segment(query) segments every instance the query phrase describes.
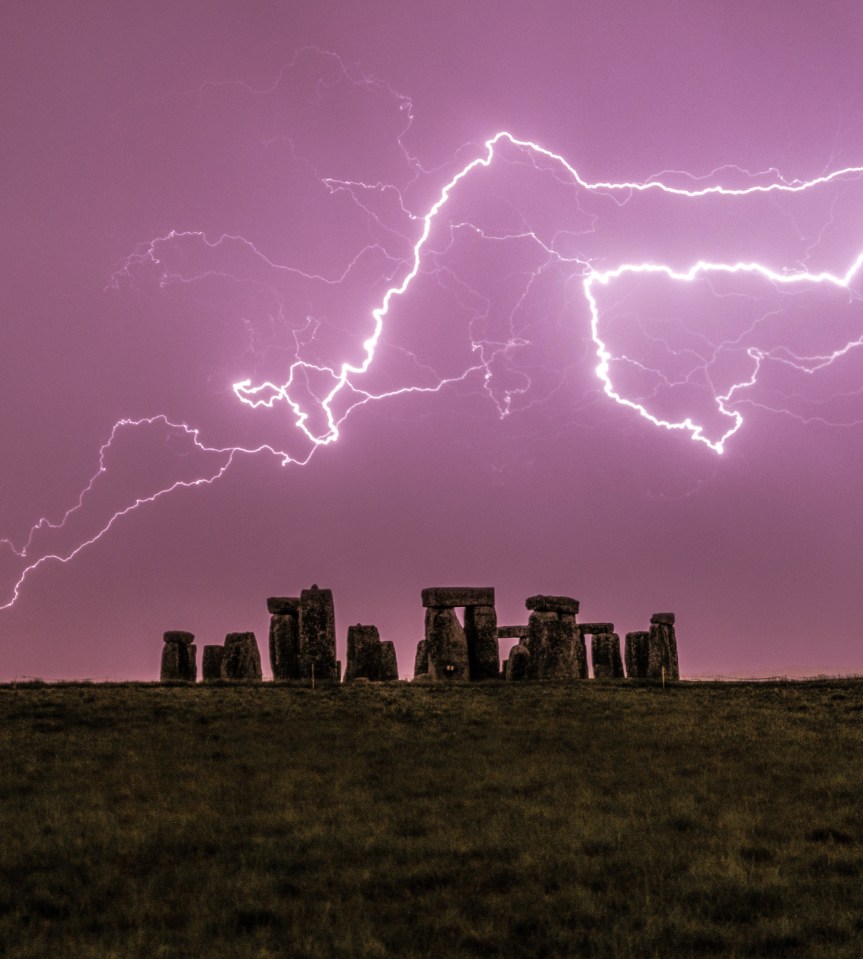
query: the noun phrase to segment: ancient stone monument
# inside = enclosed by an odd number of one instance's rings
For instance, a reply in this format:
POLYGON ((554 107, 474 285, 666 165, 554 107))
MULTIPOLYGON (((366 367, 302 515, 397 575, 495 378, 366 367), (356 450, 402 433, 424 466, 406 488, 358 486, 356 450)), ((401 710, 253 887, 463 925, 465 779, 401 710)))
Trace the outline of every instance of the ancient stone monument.
POLYGON ((223 655, 223 647, 220 645, 205 645, 203 648, 202 661, 202 677, 204 682, 216 681, 222 679, 221 667, 223 655))
POLYGON ((193 645, 195 636, 191 633, 183 631, 168 631, 163 634, 164 643, 161 658, 160 681, 165 682, 197 682, 197 663, 196 659, 197 647, 193 645))
POLYGON ((398 672, 395 648, 392 642, 381 642, 378 630, 375 626, 358 624, 348 628, 347 647, 347 664, 344 678, 346 682, 358 679, 366 679, 372 681, 394 680, 398 678, 398 672))
POLYGON ((316 584, 309 589, 301 590, 298 619, 299 637, 299 661, 301 678, 327 682, 338 682, 340 678, 340 667, 336 658, 336 646, 333 596, 331 589, 319 589, 316 584))
POLYGON ((296 680, 300 678, 299 623, 300 599, 289 597, 270 597, 267 601, 268 610, 271 615, 269 633, 269 649, 271 669, 274 681, 296 680))
POLYGON ((428 675, 435 681, 458 680, 477 680, 497 678, 500 671, 498 636, 493 588, 448 587, 422 589, 422 604, 426 608, 425 623, 425 637, 428 675), (465 608, 464 627, 458 622, 455 612, 455 608, 465 608))
POLYGON ((648 645, 649 633, 645 631, 636 631, 626 633, 624 658, 627 678, 646 678, 648 673, 648 645))
POLYGON ((666 680, 674 681, 679 680, 679 669, 676 639, 674 627, 675 619, 674 613, 654 613, 651 618, 648 642, 648 677, 659 678, 664 675, 666 680))
POLYGON ((260 681, 262 677, 261 660, 256 638, 254 632, 236 632, 227 634, 223 650, 221 665, 221 678, 226 680, 243 681, 260 681))
POLYGON ((415 659, 414 674, 415 677, 428 675, 428 656, 427 641, 423 639, 418 642, 415 659))
POLYGON ((588 679, 586 648, 583 637, 576 626, 576 618, 579 608, 579 602, 571 597, 537 595, 527 598, 525 606, 531 611, 528 623, 527 649, 530 657, 527 672, 527 679, 588 679))
POLYGON ((608 678, 616 679, 624 677, 624 671, 620 648, 620 642, 618 634, 614 632, 613 623, 601 622, 580 624, 578 628, 582 637, 591 636, 591 657, 594 679, 608 678))

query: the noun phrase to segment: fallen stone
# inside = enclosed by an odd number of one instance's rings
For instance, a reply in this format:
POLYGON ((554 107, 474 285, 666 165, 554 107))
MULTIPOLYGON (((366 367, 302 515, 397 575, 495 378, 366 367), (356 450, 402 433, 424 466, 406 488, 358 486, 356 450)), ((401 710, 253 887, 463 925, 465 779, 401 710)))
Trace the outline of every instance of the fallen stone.
POLYGON ((428 658, 427 641, 423 639, 418 642, 415 659, 414 678, 428 675, 428 658))
POLYGON ((536 595, 528 598, 525 604, 528 610, 539 612, 545 612, 566 613, 576 615, 579 611, 579 601, 573 598, 562 596, 536 595))
POLYGON ((331 589, 319 589, 316 584, 309 589, 303 590, 300 597, 299 628, 300 669, 302 678, 314 678, 318 681, 338 682, 338 669, 336 663, 336 647, 333 597, 331 589))
POLYGON ((299 608, 300 602, 299 598, 293 597, 271 597, 267 599, 267 605, 269 613, 273 615, 290 615, 296 617, 299 615, 299 608))
POLYGON ((494 606, 474 606, 466 608, 464 620, 468 650, 470 678, 475 681, 498 678, 500 671, 500 656, 496 612, 494 606))
POLYGON ((632 678, 647 678, 649 661, 648 648, 649 633, 645 630, 626 633, 624 657, 627 677, 632 678))
POLYGON ((528 628, 525 624, 524 626, 506 626, 498 627, 498 639, 510 638, 525 639, 528 635, 528 628))
POLYGON ((438 587, 422 589, 422 605, 427 608, 449 608, 479 606, 495 606, 494 588, 490 587, 438 587))
POLYGON ((663 612, 661 613, 655 613, 651 616, 650 621, 651 624, 659 624, 663 625, 674 626, 675 622, 675 614, 671 612, 663 612))
POLYGON ((168 631, 163 634, 163 639, 165 643, 179 643, 188 645, 193 643, 195 638, 193 633, 185 631, 173 630, 175 631, 168 631))
POLYGON ((273 681, 297 680, 301 677, 298 618, 292 614, 274 613, 271 617, 269 631, 269 652, 273 681))
POLYGON ((520 645, 516 645, 510 651, 505 670, 505 679, 508 681, 519 681, 529 678, 530 668, 530 654, 526 646, 520 645))
POLYGON ((389 681, 398 680, 398 669, 396 652, 393 641, 384 641, 380 643, 380 666, 379 679, 382 681, 389 681))
POLYGON ((223 647, 220 645, 205 645, 203 648, 202 661, 202 675, 203 681, 208 682, 219 680, 222 678, 221 671, 221 666, 223 654, 223 647))
POLYGON ((381 643, 377 626, 357 624, 348 628, 347 643, 347 664, 344 681, 349 682, 361 677, 373 681, 379 680, 380 676, 382 659, 381 654, 381 643))
POLYGON ((227 634, 224 645, 221 666, 221 675, 223 679, 237 681, 260 681, 262 677, 261 660, 256 638, 254 632, 237 632, 227 634))
POLYGON ((619 636, 612 632, 598 632, 592 634, 591 647, 591 655, 594 679, 614 679, 623 678, 624 672, 620 649, 620 643, 619 636))
POLYGON ((469 680, 469 665, 467 641, 466 636, 452 608, 443 608, 427 608, 425 629, 428 657, 428 671, 433 680, 441 681, 469 680))
POLYGON ((184 641, 169 641, 164 643, 162 651, 160 674, 160 681, 165 682, 196 682, 197 678, 196 646, 184 641))

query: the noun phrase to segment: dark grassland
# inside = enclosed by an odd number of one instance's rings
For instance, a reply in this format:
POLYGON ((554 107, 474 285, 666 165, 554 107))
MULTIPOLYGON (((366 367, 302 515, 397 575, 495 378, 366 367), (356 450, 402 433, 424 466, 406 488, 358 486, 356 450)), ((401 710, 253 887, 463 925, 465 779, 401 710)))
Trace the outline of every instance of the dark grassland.
POLYGON ((0 955, 8 957, 351 957, 670 957, 674 956, 855 957, 863 950, 863 681, 849 680, 775 684, 682 684, 673 688, 631 684, 429 686, 396 684, 310 689, 274 685, 188 688, 140 685, 0 686, 0 955))

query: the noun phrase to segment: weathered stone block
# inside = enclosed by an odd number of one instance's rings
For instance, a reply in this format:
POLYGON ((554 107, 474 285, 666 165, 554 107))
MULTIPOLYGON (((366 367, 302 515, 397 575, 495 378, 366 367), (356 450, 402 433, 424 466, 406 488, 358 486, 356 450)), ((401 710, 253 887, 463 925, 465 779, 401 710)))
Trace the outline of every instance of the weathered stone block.
POLYGON ((528 635, 528 627, 519 625, 520 626, 504 626, 498 627, 498 639, 510 638, 525 639, 528 635))
POLYGON ((540 612, 545 612, 566 613, 576 615, 579 611, 579 601, 570 597, 545 595, 536 595, 528 598, 525 604, 528 610, 540 612))
POLYGON ((537 678, 545 680, 566 680, 579 678, 579 665, 573 641, 573 632, 568 624, 558 619, 545 625, 544 644, 541 652, 537 678))
POLYGON ((653 624, 659 624, 663 625, 674 626, 675 622, 675 614, 672 612, 662 612, 660 613, 655 613, 651 616, 650 623, 653 624))
POLYGON ((389 681, 398 680, 398 669, 396 652, 393 641, 384 641, 380 643, 380 666, 379 679, 382 681, 389 681))
POLYGON ((188 645, 193 643, 195 638, 193 633, 185 631, 173 630, 175 631, 166 631, 163 635, 164 643, 179 643, 188 645))
POLYGON ((661 678, 664 673, 666 680, 674 681, 679 679, 679 668, 677 654, 676 639, 673 626, 662 623, 655 623, 650 626, 649 637, 648 670, 647 675, 652 678, 661 678))
POLYGON ((438 587, 422 589, 422 605, 427 608, 449 608, 479 606, 495 606, 494 588, 490 587, 438 587))
POLYGON ((424 639, 418 642, 415 659, 414 677, 424 676, 428 674, 428 656, 427 641, 424 639))
POLYGON ((220 645, 205 645, 203 648, 202 661, 202 678, 206 682, 222 679, 221 666, 223 654, 223 647, 220 645))
POLYGON ((164 682, 187 682, 194 683, 197 678, 196 646, 184 641, 169 641, 164 643, 162 652, 160 674, 160 680, 164 682))
POLYGON ((298 618, 299 612, 300 600, 296 597, 269 597, 267 601, 268 612, 272 615, 291 615, 298 618))
POLYGON ((546 611, 537 611, 530 614, 528 624, 528 637, 525 645, 530 655, 527 666, 528 672, 526 678, 533 679, 539 679, 548 635, 550 629, 557 626, 559 622, 557 613, 546 611))
POLYGON ((434 681, 469 680, 469 661, 466 635, 451 607, 444 608, 428 608, 426 612, 426 623, 425 627, 428 658, 428 672, 434 681))
POLYGON ((381 643, 378 628, 372 625, 357 624, 348 628, 347 643, 347 664, 344 681, 349 682, 361 677, 374 681, 380 678, 382 659, 381 643))
POLYGON ((626 634, 624 655, 627 678, 645 678, 648 674, 649 657, 648 650, 649 633, 645 631, 634 631, 626 634))
POLYGON ((578 625, 579 631, 584 635, 598 635, 606 633, 614 633, 614 628, 613 623, 606 623, 596 622, 594 623, 582 623, 578 625))
POLYGON ((500 672, 500 656, 496 612, 494 606, 472 606, 465 610, 464 626, 468 647, 470 680, 497 679, 500 672))
POLYGON ((301 677, 298 618, 293 614, 277 614, 271 616, 269 631, 269 651, 271 670, 275 681, 297 680, 301 677))
POLYGON ((237 632, 227 634, 225 641, 221 665, 221 675, 223 679, 239 681, 260 681, 262 677, 261 659, 254 632, 237 632))
POLYGON ((623 678, 624 672, 620 649, 620 643, 619 636, 612 632, 598 632, 592 634, 591 647, 591 654, 594 679, 610 679, 623 678))
POLYGON ((313 674, 317 681, 337 681, 335 626, 333 598, 331 589, 320 589, 315 584, 310 589, 301 591, 299 619, 300 649, 300 664, 302 678, 311 678, 313 674))
POLYGON ((589 678, 589 673, 585 635, 579 632, 574 623, 568 627, 572 638, 573 651, 576 666, 575 673, 575 678, 585 680, 589 678))
POLYGON ((520 644, 513 647, 510 651, 506 666, 505 677, 506 681, 517 681, 529 678, 530 671, 530 654, 526 646, 520 644))

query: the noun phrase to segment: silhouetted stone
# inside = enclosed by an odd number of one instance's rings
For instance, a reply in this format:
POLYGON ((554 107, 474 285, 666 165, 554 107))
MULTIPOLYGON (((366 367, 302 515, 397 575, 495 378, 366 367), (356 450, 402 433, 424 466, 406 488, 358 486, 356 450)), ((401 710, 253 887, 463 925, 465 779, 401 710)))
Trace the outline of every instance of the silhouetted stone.
POLYGON ((428 675, 428 658, 427 641, 423 639, 418 642, 415 659, 414 678, 428 675))
POLYGON ((320 589, 314 584, 310 589, 301 591, 299 616, 300 654, 300 669, 303 678, 310 678, 313 674, 317 681, 338 681, 338 670, 336 659, 335 627, 333 597, 331 589, 320 589))
POLYGON ((184 638, 165 640, 163 647, 161 660, 160 679, 164 682, 195 682, 197 678, 196 646, 191 643, 194 638, 193 634, 176 632, 166 633, 165 637, 179 636, 184 638))
POLYGON ((679 670, 677 652, 676 639, 673 626, 665 623, 653 623, 650 628, 648 642, 649 646, 647 675, 651 678, 661 678, 664 670, 665 680, 674 681, 679 680, 679 670))
POLYGON ((526 625, 520 626, 504 626, 498 627, 498 639, 510 638, 526 639, 529 631, 526 625))
POLYGON ((494 606, 472 606, 465 609, 464 628, 468 646, 470 680, 497 679, 500 672, 500 656, 496 612, 494 606))
POLYGON ((594 623, 582 623, 578 625, 579 631, 584 635, 597 635, 605 633, 614 633, 614 628, 613 623, 607 623, 596 622, 594 623))
POLYGON ((569 628, 573 648, 573 652, 575 663, 575 679, 589 679, 589 671, 587 655, 586 642, 584 634, 580 633, 574 623, 569 628))
POLYGON ((519 681, 529 678, 530 668, 530 654, 526 646, 517 643, 510 651, 505 670, 505 679, 508 681, 519 681))
MULTIPOLYGON (((270 620, 269 635, 269 652, 271 668, 274 682, 301 679, 298 617, 294 612, 273 613, 270 620)), ((290 610, 292 601, 275 603, 268 599, 268 606, 272 612, 273 607, 290 610)))
POLYGON ((671 612, 666 612, 662 613, 655 613, 651 616, 650 623, 671 626, 675 626, 675 614, 671 612))
POLYGON ((221 674, 223 679, 239 681, 260 681, 262 677, 261 659, 254 632, 237 632, 227 634, 225 641, 221 665, 221 674))
POLYGON ((579 663, 573 640, 573 628, 565 621, 558 619, 545 625, 544 645, 540 657, 538 678, 545 680, 566 680, 580 678, 579 663))
POLYGON ((645 631, 634 631, 626 634, 624 654, 627 678, 645 678, 648 674, 649 650, 649 633, 645 631))
POLYGON ((559 622, 556 612, 544 611, 535 611, 529 616, 528 627, 529 633, 525 644, 530 656, 528 661, 526 678, 533 679, 540 679, 545 653, 549 631, 559 622))
POLYGON ((193 633, 185 631, 173 630, 175 631, 166 631, 163 635, 163 639, 165 643, 179 643, 188 645, 193 643, 195 638, 193 633))
POLYGON ((202 662, 202 678, 206 682, 222 679, 221 666, 223 655, 223 647, 220 645, 206 645, 203 647, 202 662))
POLYGON ((348 628, 347 641, 347 666, 344 681, 349 682, 361 677, 371 681, 375 681, 381 678, 382 652, 378 628, 371 625, 358 624, 348 628))
POLYGON ((268 612, 272 615, 290 615, 298 618, 299 612, 300 600, 296 597, 269 597, 267 601, 268 612))
POLYGON ((384 641, 380 643, 380 666, 379 679, 382 681, 389 681, 398 680, 398 669, 396 652, 393 641, 384 641))
POLYGON ((623 678, 624 674, 623 665, 621 657, 619 636, 612 632, 592 632, 591 653, 594 679, 613 678, 623 678))
POLYGON ((562 596, 536 595, 528 598, 525 604, 528 610, 539 612, 548 612, 563 613, 575 615, 579 612, 579 601, 573 598, 562 596))
POLYGON ((469 680, 469 666, 467 640, 464 632, 452 608, 444 608, 428 608, 426 612, 426 636, 428 659, 428 674, 436 681, 469 680))
POLYGON ((479 606, 494 606, 495 602, 494 588, 489 587, 438 587, 422 589, 422 605, 427 608, 449 608, 479 606))

